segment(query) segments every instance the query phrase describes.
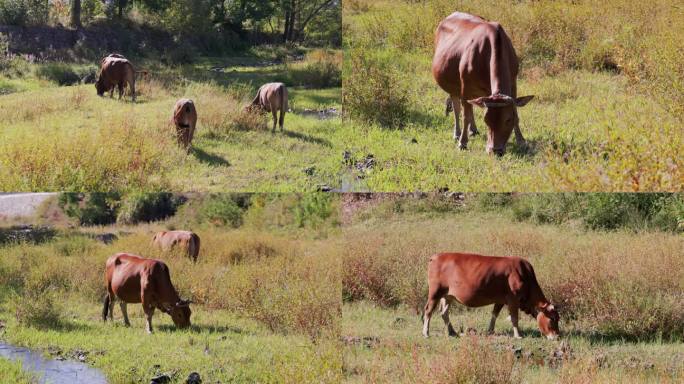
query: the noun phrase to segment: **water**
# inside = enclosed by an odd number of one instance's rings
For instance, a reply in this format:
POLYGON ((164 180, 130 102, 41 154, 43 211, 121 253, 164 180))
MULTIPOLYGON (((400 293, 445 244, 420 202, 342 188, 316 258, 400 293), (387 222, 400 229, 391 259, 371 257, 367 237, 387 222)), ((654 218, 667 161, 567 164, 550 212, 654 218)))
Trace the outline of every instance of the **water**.
POLYGON ((4 358, 15 361, 21 361, 23 369, 38 378, 40 384, 107 384, 107 380, 102 372, 86 364, 72 361, 61 361, 44 358, 42 354, 25 348, 13 346, 0 341, 0 358, 4 358))

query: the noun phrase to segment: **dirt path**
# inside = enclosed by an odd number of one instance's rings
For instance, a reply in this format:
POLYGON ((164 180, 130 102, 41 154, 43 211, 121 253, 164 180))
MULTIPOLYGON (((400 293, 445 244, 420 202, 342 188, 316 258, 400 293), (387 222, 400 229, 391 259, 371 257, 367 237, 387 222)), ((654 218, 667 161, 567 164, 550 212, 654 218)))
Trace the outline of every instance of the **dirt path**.
POLYGON ((57 193, 0 193, 0 219, 7 219, 21 217, 30 217, 34 215, 37 209, 43 202, 52 197, 57 195, 57 193))

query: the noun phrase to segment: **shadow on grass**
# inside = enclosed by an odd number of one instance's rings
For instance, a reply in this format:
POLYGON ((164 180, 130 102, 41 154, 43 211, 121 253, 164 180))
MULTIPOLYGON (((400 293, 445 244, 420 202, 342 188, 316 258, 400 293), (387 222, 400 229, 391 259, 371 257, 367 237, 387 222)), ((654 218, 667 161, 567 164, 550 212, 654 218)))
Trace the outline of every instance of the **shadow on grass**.
MULTIPOLYGON (((194 333, 202 333, 206 332, 211 333, 220 333, 224 334, 227 333, 231 334, 248 335, 254 335, 254 333, 250 331, 245 330, 239 327, 229 326, 220 326, 200 324, 193 324, 187 329, 182 331, 188 331, 194 333)), ((157 327, 159 331, 166 332, 175 332, 180 330, 173 325, 164 324, 157 327)))
POLYGON ((192 155, 199 161, 206 164, 219 167, 222 166, 228 167, 231 166, 230 162, 220 156, 206 152, 204 150, 194 147, 191 150, 192 155))
POLYGON ((301 133, 292 131, 285 130, 281 133, 288 137, 319 145, 325 146, 326 147, 331 148, 332 146, 331 142, 325 139, 320 138, 306 134, 301 133))

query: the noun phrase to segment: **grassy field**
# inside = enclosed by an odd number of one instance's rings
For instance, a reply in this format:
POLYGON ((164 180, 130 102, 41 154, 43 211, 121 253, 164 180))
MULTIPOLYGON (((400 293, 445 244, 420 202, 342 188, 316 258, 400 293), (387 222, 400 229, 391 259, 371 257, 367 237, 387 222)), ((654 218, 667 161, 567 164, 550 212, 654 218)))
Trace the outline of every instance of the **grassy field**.
POLYGON ((680 382, 684 376, 684 315, 682 297, 684 278, 681 254, 684 244, 681 234, 651 230, 592 231, 584 228, 577 219, 561 225, 544 225, 515 221, 503 213, 481 211, 475 198, 459 202, 442 199, 385 198, 347 209, 345 238, 355 240, 348 243, 342 268, 343 299, 342 338, 344 345, 343 381, 353 383, 410 382, 414 383, 527 382, 593 383, 598 382, 680 382), (422 338, 420 314, 427 297, 426 267, 429 256, 442 251, 474 252, 489 255, 515 255, 530 259, 545 295, 560 308, 561 341, 549 341, 542 337, 534 321, 528 315, 521 316, 522 341, 513 339, 511 326, 504 313, 499 317, 494 337, 485 335, 492 308, 467 309, 459 305, 450 309, 452 325, 467 335, 459 338, 447 338, 441 317, 433 316, 430 339, 422 338))
MULTIPOLYGON (((341 109, 341 90, 339 83, 340 51, 308 50, 303 61, 295 61, 280 50, 257 49, 234 57, 202 58, 192 65, 168 67, 149 59, 132 62, 139 68, 151 72, 138 81, 139 96, 137 104, 98 97, 92 84, 63 87, 57 85, 61 70, 58 64, 30 64, 14 58, 0 77, 0 86, 3 91, 1 111, 6 117, 0 136, 0 189, 16 191, 33 190, 82 190, 89 191, 122 189, 205 191, 298 191, 311 190, 336 178, 337 164, 330 155, 334 146, 330 136, 341 128, 341 120, 336 116, 323 120, 306 110, 341 109), (290 114, 286 117, 284 133, 271 133, 270 117, 257 118, 241 112, 260 85, 270 81, 283 81, 290 87, 290 114), (175 100, 186 96, 196 102, 199 120, 192 151, 189 155, 176 146, 173 130, 169 123, 175 100)), ((67 64, 60 67, 86 68, 93 72, 93 65, 67 64)))
POLYGON ((0 359, 0 376, 9 383, 24 384, 33 384, 37 382, 29 375, 23 371, 22 372, 21 364, 12 362, 2 359, 0 359))
POLYGON ((599 6, 589 1, 519 1, 502 7, 498 2, 433 0, 424 2, 352 0, 344 3, 344 28, 346 56, 344 68, 345 112, 351 118, 346 126, 345 150, 351 152, 352 164, 373 154, 375 165, 372 169, 351 170, 372 191, 433 190, 441 188, 464 191, 680 191, 684 182, 684 164, 679 153, 684 146, 681 126, 683 71, 676 63, 682 61, 682 36, 674 32, 682 17, 673 22, 672 15, 684 12, 674 1, 660 2, 656 5, 630 0, 610 2, 599 6), (476 14, 501 22, 514 43, 522 68, 518 83, 518 95, 536 95, 535 99, 524 108, 519 109, 521 129, 529 145, 520 149, 511 139, 506 156, 500 159, 485 154, 486 129, 481 110, 476 110, 476 123, 482 134, 469 142, 469 151, 460 151, 452 138, 453 116, 446 117, 444 111, 445 94, 435 83, 431 73, 434 30, 441 19, 457 10, 476 14))
MULTIPOLYGON (((49 358, 84 356, 87 363, 102 370, 111 383, 148 382, 152 376, 163 373, 170 375, 175 383, 181 383, 193 371, 199 372, 205 382, 330 383, 340 382, 341 355, 338 337, 341 314, 340 300, 338 231, 332 222, 316 227, 293 225, 287 198, 270 200, 265 204, 254 203, 253 211, 247 211, 244 225, 237 230, 199 222, 190 203, 175 216, 163 222, 133 226, 112 226, 69 229, 67 224, 60 226, 56 237, 42 244, 0 244, 0 337, 3 341, 44 352, 49 358), (169 317, 157 311, 153 319, 154 335, 146 335, 141 305, 129 305, 130 328, 124 327, 118 304, 114 310, 114 323, 101 321, 104 263, 108 256, 123 251, 164 259, 170 268, 172 281, 182 297, 192 299, 192 326, 186 330, 177 330, 169 317), (192 228, 201 238, 201 250, 197 265, 179 254, 162 254, 150 244, 152 234, 162 228, 192 228), (120 237, 110 246, 92 240, 92 234, 113 232, 120 237)), ((15 372, 15 368, 1 360, 0 371, 15 372)))

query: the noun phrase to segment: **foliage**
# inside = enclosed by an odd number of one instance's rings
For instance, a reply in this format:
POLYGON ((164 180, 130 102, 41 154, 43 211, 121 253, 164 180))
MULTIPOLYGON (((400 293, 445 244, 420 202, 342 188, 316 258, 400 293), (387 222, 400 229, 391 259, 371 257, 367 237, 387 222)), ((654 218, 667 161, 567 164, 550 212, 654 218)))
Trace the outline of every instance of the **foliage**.
POLYGON ((109 193, 96 192, 87 194, 66 192, 60 194, 58 203, 61 209, 70 217, 75 219, 82 225, 104 225, 116 222, 116 209, 119 203, 120 194, 116 192, 107 192, 109 193))
POLYGON ((21 26, 47 23, 49 5, 47 1, 41 0, 0 0, 0 24, 4 24, 21 26))
POLYGON ((301 195, 299 199, 298 204, 293 207, 293 211, 296 225, 301 228, 305 227, 314 228, 320 225, 333 215, 333 199, 330 194, 322 193, 316 193, 310 193, 301 195))
POLYGON ((127 195, 120 203, 118 207, 117 219, 117 223, 122 224, 136 224, 142 222, 148 222, 162 220, 174 215, 179 205, 183 203, 184 199, 167 192, 153 193, 143 193, 139 192, 127 195))
POLYGON ((406 78, 393 65, 392 53, 380 53, 368 51, 354 50, 350 53, 350 58, 345 69, 343 81, 345 94, 344 99, 345 110, 350 117, 367 122, 375 122, 383 127, 395 128, 404 125, 409 113, 409 100, 407 96, 407 88, 402 80, 406 78))
POLYGON ((61 86, 79 84, 82 80, 88 76, 94 76, 96 72, 96 68, 91 66, 75 66, 59 62, 51 62, 37 66, 36 74, 39 78, 55 82, 56 83, 61 86))
POLYGON ((317 50, 307 56, 304 66, 291 66, 288 70, 288 83, 292 85, 319 88, 338 87, 342 85, 342 78, 341 69, 342 55, 322 50, 317 50))
POLYGON ((212 194, 204 199, 199 209, 199 216, 200 220, 211 223, 217 226, 229 226, 235 228, 240 227, 243 221, 242 217, 245 211, 249 206, 249 199, 243 195, 225 194, 212 194))

